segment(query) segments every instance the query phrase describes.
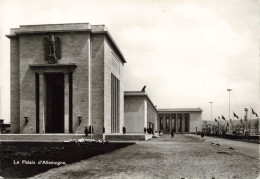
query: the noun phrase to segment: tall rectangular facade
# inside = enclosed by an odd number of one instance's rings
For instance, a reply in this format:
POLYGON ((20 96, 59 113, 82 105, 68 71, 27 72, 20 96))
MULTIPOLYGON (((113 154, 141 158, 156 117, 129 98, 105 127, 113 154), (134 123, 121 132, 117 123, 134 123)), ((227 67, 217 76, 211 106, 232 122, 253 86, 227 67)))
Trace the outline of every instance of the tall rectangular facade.
POLYGON ((11 34, 6 36, 10 38, 11 58, 11 133, 84 133, 85 127, 93 126, 95 133, 102 134, 104 130, 108 133, 115 132, 122 132, 123 120, 123 75, 123 69, 125 60, 121 52, 104 25, 99 25, 93 26, 87 23, 81 23, 77 24, 30 25, 15 29, 11 29, 11 34), (116 102, 118 115, 116 119, 118 126, 116 131, 111 131, 111 114, 106 113, 112 109, 111 96, 113 92, 111 88, 111 73, 118 79, 118 102, 116 102))
POLYGON ((127 91, 125 92, 124 103, 124 116, 126 131, 128 133, 144 133, 144 129, 145 130, 150 133, 154 133, 157 129, 157 111, 154 105, 148 96, 146 92, 138 91, 127 91))

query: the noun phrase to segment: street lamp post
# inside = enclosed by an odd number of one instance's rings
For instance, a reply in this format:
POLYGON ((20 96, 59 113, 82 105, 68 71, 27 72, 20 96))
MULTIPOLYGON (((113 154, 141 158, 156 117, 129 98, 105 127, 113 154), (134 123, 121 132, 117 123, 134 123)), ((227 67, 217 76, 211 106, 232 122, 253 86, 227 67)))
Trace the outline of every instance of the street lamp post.
POLYGON ((230 92, 233 90, 231 89, 227 89, 227 90, 229 93, 229 118, 230 122, 229 127, 229 133, 231 133, 231 125, 230 112, 230 92))
POLYGON ((214 102, 208 102, 211 103, 211 121, 212 119, 212 103, 214 102))

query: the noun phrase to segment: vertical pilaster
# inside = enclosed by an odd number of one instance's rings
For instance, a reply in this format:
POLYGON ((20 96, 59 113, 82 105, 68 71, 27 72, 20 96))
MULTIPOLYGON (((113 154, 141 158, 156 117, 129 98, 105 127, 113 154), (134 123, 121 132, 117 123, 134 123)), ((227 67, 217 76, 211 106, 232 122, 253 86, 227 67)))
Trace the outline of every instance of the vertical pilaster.
POLYGON ((118 108, 117 113, 118 118, 117 119, 118 123, 117 121, 117 133, 120 133, 120 82, 117 78, 117 96, 118 100, 117 98, 117 104, 118 108))
POLYGON ((114 92, 114 88, 113 90, 114 85, 113 87, 113 81, 114 79, 112 73, 111 76, 111 133, 114 133, 113 129, 114 115, 114 105, 113 101, 114 97, 113 99, 114 92))
POLYGON ((115 127, 114 125, 115 129, 115 133, 119 132, 117 131, 118 127, 117 129, 118 121, 118 81, 115 77, 115 125, 114 123, 115 127))
POLYGON ((93 125, 93 121, 91 120, 92 112, 91 114, 92 107, 91 109, 92 103, 92 92, 91 94, 92 82, 91 78, 92 76, 92 70, 91 72, 92 67, 91 58, 92 46, 90 32, 88 35, 88 41, 87 39, 89 49, 88 52, 88 126, 93 125))
POLYGON ((147 130, 148 129, 147 122, 147 103, 144 99, 144 126, 147 130))
POLYGON ((69 73, 64 73, 64 133, 69 133, 69 73))
MULTIPOLYGON (((13 37, 15 38, 10 38, 10 85, 10 105, 11 109, 10 111, 11 129, 11 133, 19 133, 20 131, 20 57, 19 38, 17 37, 13 37)), ((0 103, 2 102, 1 100, 0 103)))
POLYGON ((114 116, 113 121, 113 133, 116 133, 116 112, 117 108, 116 103, 116 80, 114 75, 113 77, 113 82, 114 80, 113 85, 113 93, 114 93, 113 98, 114 112, 113 110, 114 115, 113 113, 114 116))
POLYGON ((46 125, 45 127, 46 121, 46 79, 44 74, 43 73, 39 73, 39 116, 40 114, 39 119, 39 127, 40 133, 45 133, 46 125))

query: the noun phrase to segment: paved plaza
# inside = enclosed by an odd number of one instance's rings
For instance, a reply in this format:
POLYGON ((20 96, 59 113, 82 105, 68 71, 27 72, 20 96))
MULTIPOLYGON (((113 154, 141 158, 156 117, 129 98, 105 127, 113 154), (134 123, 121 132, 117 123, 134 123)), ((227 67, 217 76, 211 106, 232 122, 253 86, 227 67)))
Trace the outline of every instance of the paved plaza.
MULTIPOLYGON (((107 154, 97 156, 80 162, 49 170, 48 172, 37 175, 35 178, 111 178, 194 178, 243 178, 254 179, 259 177, 259 159, 248 155, 242 154, 232 149, 228 149, 228 145, 221 145, 217 138, 213 143, 209 138, 203 140, 197 136, 175 135, 174 139, 168 135, 164 135, 164 136, 147 141, 138 142, 134 145, 129 146, 107 154)), ((240 142, 240 146, 245 146, 249 143, 240 142)))

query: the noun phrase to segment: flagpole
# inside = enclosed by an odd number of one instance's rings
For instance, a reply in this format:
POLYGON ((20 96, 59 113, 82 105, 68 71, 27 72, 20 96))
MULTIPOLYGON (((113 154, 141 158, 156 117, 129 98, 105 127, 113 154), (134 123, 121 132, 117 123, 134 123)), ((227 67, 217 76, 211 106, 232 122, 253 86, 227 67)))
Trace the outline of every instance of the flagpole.
POLYGON ((247 120, 247 114, 248 108, 245 108, 245 115, 246 127, 245 125, 246 130, 245 134, 246 136, 248 126, 246 125, 248 125, 247 120))
POLYGON ((218 117, 219 121, 218 119, 218 132, 220 132, 220 127, 219 120, 220 122, 220 117, 218 117))
POLYGON ((252 107, 250 105, 251 109, 250 116, 250 121, 252 118, 251 119, 252 112, 252 107))
POLYGON ((251 122, 250 122, 252 119, 252 107, 250 105, 251 109, 249 122, 250 123, 249 134, 251 130, 251 128, 252 127, 251 124, 252 126, 251 122))
POLYGON ((229 133, 231 133, 231 125, 230 112, 230 92, 233 90, 231 89, 227 89, 227 90, 229 93, 229 118, 230 122, 229 129, 229 133))

